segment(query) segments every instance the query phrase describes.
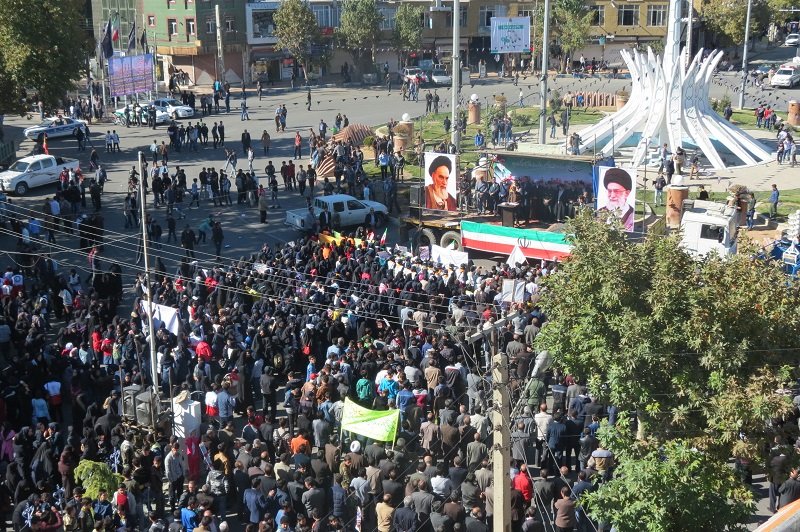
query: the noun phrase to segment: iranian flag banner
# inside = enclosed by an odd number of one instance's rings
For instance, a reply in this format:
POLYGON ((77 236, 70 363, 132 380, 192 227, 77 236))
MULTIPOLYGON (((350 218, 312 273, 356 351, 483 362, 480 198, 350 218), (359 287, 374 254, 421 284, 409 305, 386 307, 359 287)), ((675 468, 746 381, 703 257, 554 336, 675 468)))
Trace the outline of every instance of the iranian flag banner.
POLYGON ((463 221, 461 223, 462 243, 463 247, 502 255, 510 255, 513 251, 517 245, 526 257, 547 260, 562 260, 570 255, 571 247, 562 233, 506 227, 491 224, 463 221))
POLYGON ((114 42, 118 41, 120 36, 119 34, 120 30, 120 22, 119 15, 117 12, 112 18, 112 35, 111 37, 114 42))

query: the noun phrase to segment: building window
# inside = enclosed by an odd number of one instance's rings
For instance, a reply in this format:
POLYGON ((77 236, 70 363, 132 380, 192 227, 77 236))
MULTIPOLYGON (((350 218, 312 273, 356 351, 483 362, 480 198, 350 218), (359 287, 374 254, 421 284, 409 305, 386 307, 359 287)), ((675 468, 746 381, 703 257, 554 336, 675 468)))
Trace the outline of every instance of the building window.
MULTIPOLYGON (((337 6, 325 5, 313 5, 312 3, 311 8, 317 20, 318 24, 321 28, 332 27, 338 27, 340 20, 340 13, 337 6)), ((392 16, 392 28, 394 28, 394 13, 392 16)), ((393 10, 396 15, 396 9, 393 9, 393 10)), ((386 17, 385 11, 383 16, 386 17)))
POLYGON ((209 34, 215 34, 216 32, 216 22, 214 18, 208 18, 206 21, 206 33, 209 34))
POLYGON ((266 38, 273 37, 274 35, 275 26, 273 16, 274 18, 275 11, 260 10, 256 11, 252 11, 253 38, 266 38))
POLYGON ((380 7, 378 12, 382 15, 382 19, 380 27, 381 30, 394 30, 395 26, 397 8, 389 7, 380 7))
POLYGON ((667 5, 649 5, 647 15, 648 26, 657 27, 661 27, 666 26, 667 14, 667 5))
POLYGON ((235 30, 235 19, 231 18, 226 18, 225 21, 225 31, 229 33, 234 32, 235 30))
MULTIPOLYGON (((459 13, 460 15, 460 27, 466 27, 467 23, 467 6, 460 5, 459 13)), ((452 27, 452 11, 446 13, 446 23, 447 27, 452 27)))
POLYGON ((590 6, 589 8, 593 15, 592 18, 592 25, 597 26, 605 26, 605 6, 601 5, 596 5, 594 6, 590 6))
POLYGON ((156 19, 154 15, 147 15, 147 25, 150 27, 155 27, 156 25, 156 19))
POLYGON ((193 19, 187 19, 186 22, 187 35, 191 35, 192 36, 196 35, 196 27, 195 20, 193 19))
POLYGON ((639 26, 639 5, 622 5, 618 7, 618 19, 617 26, 639 26))
POLYGON ((178 24, 176 19, 168 19, 167 23, 168 31, 170 37, 179 35, 178 34, 178 24))
POLYGON ((491 18, 495 16, 495 6, 480 6, 479 11, 479 26, 489 28, 487 27, 491 27, 491 18))
POLYGON ((533 25, 536 8, 536 6, 532 4, 519 4, 517 10, 517 17, 529 17, 533 25))

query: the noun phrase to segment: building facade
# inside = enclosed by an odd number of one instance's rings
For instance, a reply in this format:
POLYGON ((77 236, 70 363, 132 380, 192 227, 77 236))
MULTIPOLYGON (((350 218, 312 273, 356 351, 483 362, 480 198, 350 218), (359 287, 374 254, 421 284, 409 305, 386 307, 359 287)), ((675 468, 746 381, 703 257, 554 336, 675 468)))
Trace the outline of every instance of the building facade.
POLYGON ((245 76, 247 60, 246 54, 247 50, 245 32, 244 0, 226 0, 215 3, 208 0, 138 0, 137 12, 141 18, 141 25, 146 30, 150 49, 156 51, 159 79, 166 82, 170 75, 179 71, 186 73, 191 84, 210 85, 216 79, 223 79, 232 83, 240 83, 245 76), (223 61, 218 61, 217 28, 215 5, 219 5, 223 50, 223 61))

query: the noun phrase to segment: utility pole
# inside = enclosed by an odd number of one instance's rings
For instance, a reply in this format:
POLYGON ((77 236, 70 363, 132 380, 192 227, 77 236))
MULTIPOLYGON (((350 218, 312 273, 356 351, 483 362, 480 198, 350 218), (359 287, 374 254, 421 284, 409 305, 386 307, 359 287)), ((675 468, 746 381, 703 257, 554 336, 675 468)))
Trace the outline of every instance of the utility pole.
POLYGON ((153 382, 153 398, 157 398, 158 394, 158 377, 155 332, 153 317, 152 286, 150 274, 147 232, 146 222, 145 193, 143 185, 144 181, 143 168, 142 162, 144 157, 143 152, 139 151, 138 156, 140 215, 145 274, 145 280, 147 288, 146 292, 148 309, 146 313, 147 315, 149 346, 150 353, 149 360, 151 373, 151 377, 153 382))
POLYGON ((461 129, 456 126, 459 113, 460 79, 461 74, 460 59, 460 5, 459 0, 453 0, 453 6, 452 19, 453 23, 452 44, 452 60, 451 100, 451 141, 458 153, 460 146, 461 129))
POLYGON ((544 6, 543 23, 542 46, 541 74, 540 83, 540 105, 541 107, 539 125, 539 144, 547 144, 547 139, 546 135, 547 131, 546 119, 547 117, 547 80, 549 45, 549 28, 550 0, 544 0, 544 6))
POLYGON ((739 110, 744 109, 746 84, 748 75, 747 67, 748 61, 748 49, 750 33, 750 24, 752 5, 752 0, 748 0, 747 9, 745 31, 745 39, 743 48, 741 88, 739 95, 739 110))
POLYGON ((510 483, 509 475, 510 463, 510 433, 509 429, 510 407, 510 400, 508 384, 508 355, 499 352, 492 357, 493 408, 492 413, 492 424, 494 428, 494 443, 492 449, 494 510, 492 530, 496 532, 510 532, 511 528, 510 483))
POLYGON ((219 4, 215 4, 216 35, 217 39, 217 53, 219 65, 218 73, 221 78, 220 80, 223 84, 225 80, 225 75, 224 52, 221 25, 221 17, 219 4))

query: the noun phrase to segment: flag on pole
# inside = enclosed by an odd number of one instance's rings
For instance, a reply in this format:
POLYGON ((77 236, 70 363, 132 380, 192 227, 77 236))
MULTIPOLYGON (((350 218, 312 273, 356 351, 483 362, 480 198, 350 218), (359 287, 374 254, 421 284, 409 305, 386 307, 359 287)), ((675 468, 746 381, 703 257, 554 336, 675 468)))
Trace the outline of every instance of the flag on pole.
POLYGON ((141 46, 145 54, 148 50, 147 29, 143 30, 142 35, 140 41, 141 46))
POLYGON ((380 244, 381 246, 385 245, 387 238, 387 236, 388 228, 386 228, 380 240, 380 244))
POLYGON ((115 13, 112 18, 112 33, 111 37, 114 42, 118 41, 120 37, 119 33, 120 27, 119 13, 115 13))
POLYGON ((101 47, 104 58, 108 59, 113 56, 112 31, 112 21, 113 20, 109 19, 106 25, 101 42, 101 47))
POLYGON ((43 144, 42 146, 43 150, 46 155, 49 155, 49 151, 47 141, 47 134, 44 134, 43 140, 43 144))
POLYGON ((129 32, 127 48, 127 53, 130 53, 131 51, 135 51, 136 47, 136 22, 134 21, 129 32))

